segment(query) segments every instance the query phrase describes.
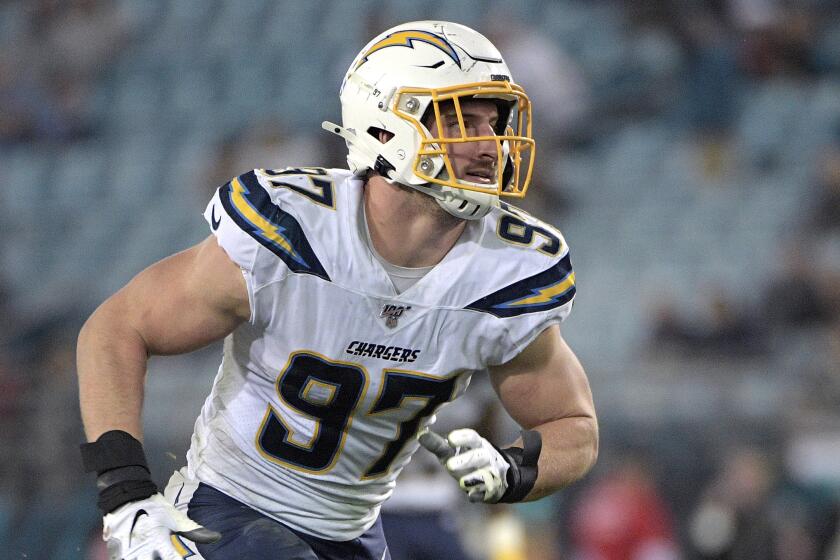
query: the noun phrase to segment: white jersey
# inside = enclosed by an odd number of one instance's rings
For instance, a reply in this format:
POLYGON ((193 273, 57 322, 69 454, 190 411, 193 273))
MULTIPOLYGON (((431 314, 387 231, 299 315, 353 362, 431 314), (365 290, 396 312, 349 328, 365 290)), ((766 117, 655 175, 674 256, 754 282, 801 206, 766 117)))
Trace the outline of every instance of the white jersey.
POLYGON ((478 221, 469 221, 459 241, 437 266, 400 295, 363 237, 363 183, 345 170, 306 169, 256 170, 239 176, 218 190, 204 213, 221 247, 244 272, 251 306, 251 318, 225 339, 223 362, 196 424, 188 459, 187 477, 207 484, 294 529, 322 538, 345 541, 360 535, 375 522, 381 503, 390 496, 398 474, 418 447, 414 436, 436 409, 463 393, 473 373, 511 360, 548 326, 561 321, 569 313, 576 288, 566 245, 559 231, 505 204, 478 221))

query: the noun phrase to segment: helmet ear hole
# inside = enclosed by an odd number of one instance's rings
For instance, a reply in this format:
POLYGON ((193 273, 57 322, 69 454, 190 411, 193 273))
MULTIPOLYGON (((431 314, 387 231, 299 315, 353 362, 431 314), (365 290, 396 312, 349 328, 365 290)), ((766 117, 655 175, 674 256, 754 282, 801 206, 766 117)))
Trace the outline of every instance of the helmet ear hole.
POLYGON ((367 133, 379 141, 380 143, 385 144, 391 140, 395 136, 394 133, 388 131, 384 129, 375 127, 370 127, 367 129, 367 133))

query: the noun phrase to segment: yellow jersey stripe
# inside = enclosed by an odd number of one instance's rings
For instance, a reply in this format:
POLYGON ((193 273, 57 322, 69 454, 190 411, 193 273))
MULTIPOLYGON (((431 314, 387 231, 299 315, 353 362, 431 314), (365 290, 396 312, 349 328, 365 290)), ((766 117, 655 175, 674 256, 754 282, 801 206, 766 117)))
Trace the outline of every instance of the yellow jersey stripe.
POLYGON ((296 260, 302 264, 306 264, 289 242, 287 238, 280 234, 276 225, 272 223, 263 216, 249 203, 245 197, 246 189, 238 177, 232 180, 231 200, 237 211, 259 229, 260 233, 269 240, 275 243, 296 260))
POLYGON ((507 306, 533 305, 551 302, 556 297, 563 294, 575 285, 575 273, 571 271, 566 278, 556 284, 540 289, 538 293, 532 296, 516 300, 508 303, 507 306))

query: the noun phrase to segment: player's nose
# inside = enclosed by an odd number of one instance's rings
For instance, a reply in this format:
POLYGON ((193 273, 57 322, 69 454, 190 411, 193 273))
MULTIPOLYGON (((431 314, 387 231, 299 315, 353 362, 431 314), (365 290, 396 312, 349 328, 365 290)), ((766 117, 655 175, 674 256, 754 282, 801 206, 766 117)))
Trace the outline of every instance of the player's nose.
POLYGON ((476 157, 479 159, 491 158, 495 161, 498 156, 498 147, 495 138, 496 134, 489 122, 482 125, 479 130, 479 136, 488 139, 476 141, 476 157))

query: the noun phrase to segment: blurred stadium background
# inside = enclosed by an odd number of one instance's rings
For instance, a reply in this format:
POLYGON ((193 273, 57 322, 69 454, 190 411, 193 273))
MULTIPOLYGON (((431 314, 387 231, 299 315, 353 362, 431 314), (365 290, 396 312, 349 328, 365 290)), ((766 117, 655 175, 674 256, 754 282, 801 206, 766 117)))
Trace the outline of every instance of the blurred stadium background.
MULTIPOLYGON (((473 26, 495 41, 534 102, 539 170, 525 207, 565 231, 579 282, 577 304, 563 331, 589 372, 602 426, 601 462, 586 480, 551 499, 507 509, 467 506, 430 472, 415 467, 389 507, 402 543, 417 537, 416 554, 435 536, 414 521, 442 511, 474 558, 613 560, 715 559, 788 560, 839 559, 840 447, 840 3, 830 0, 572 0, 513 2, 497 0, 245 0, 8 0, 0 2, 0 341, 0 546, 6 559, 103 559, 92 478, 82 475, 77 445, 82 439, 74 371, 74 343, 80 325, 96 305, 152 261, 199 241, 209 232, 200 214, 214 188, 247 168, 292 165, 344 166, 342 143, 319 130, 321 119, 339 119, 338 86, 348 63, 367 40, 390 25, 414 19, 447 19, 473 26)), ((153 359, 148 387, 146 441, 158 482, 182 464, 193 422, 217 367, 218 346, 182 358, 153 359)), ((478 378, 473 389, 441 418, 454 424, 469 421, 506 438, 512 430, 478 378)))

